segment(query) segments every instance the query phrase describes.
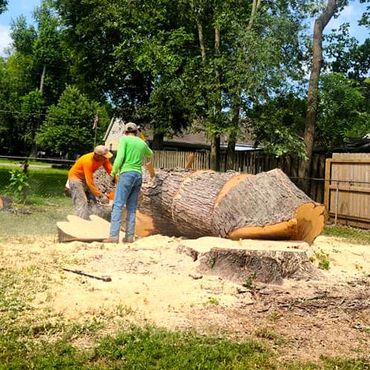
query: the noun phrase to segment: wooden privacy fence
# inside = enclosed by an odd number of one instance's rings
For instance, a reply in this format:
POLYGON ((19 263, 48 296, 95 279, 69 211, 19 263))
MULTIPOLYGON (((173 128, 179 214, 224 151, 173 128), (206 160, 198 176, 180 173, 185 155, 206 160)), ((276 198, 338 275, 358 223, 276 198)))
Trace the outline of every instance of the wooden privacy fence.
MULTIPOLYGON (((301 162, 301 160, 295 156, 277 157, 266 154, 259 150, 253 150, 255 151, 235 152, 235 162, 233 168, 227 168, 227 157, 226 153, 221 153, 220 164, 221 171, 233 170, 246 173, 255 174, 276 168, 280 168, 290 177, 293 182, 298 183, 298 172, 301 162)), ((314 154, 313 156, 311 172, 309 178, 303 180, 310 182, 310 191, 308 195, 313 199, 321 203, 324 201, 324 186, 325 164, 326 154, 314 154)), ((190 152, 168 151, 154 151, 154 167, 159 168, 184 168, 188 160, 190 152)), ((210 156, 209 152, 196 152, 192 167, 194 170, 206 169, 210 169, 210 156)))
POLYGON ((155 168, 185 168, 186 165, 189 159, 189 156, 193 154, 195 155, 193 163, 191 168, 196 169, 210 169, 210 163, 209 152, 195 152, 197 153, 174 151, 163 151, 155 150, 153 157, 153 163, 155 168))
POLYGON ((332 158, 326 160, 325 183, 325 204, 328 214, 329 219, 337 223, 345 224, 362 227, 370 228, 370 154, 362 153, 355 154, 339 153, 334 153, 332 158))

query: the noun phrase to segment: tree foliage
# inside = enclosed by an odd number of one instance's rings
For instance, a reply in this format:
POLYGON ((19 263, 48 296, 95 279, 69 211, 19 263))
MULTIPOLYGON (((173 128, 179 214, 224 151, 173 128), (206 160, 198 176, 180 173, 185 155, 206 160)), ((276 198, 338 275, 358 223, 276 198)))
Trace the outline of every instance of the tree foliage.
POLYGON ((0 14, 5 11, 7 6, 8 2, 7 0, 0 0, 0 14))
MULTIPOLYGON (((97 110, 101 112, 103 123, 98 132, 98 139, 107 120, 104 107, 113 107, 114 113, 125 119, 151 125, 156 136, 175 135, 189 127, 206 133, 216 148, 221 134, 229 136, 229 146, 232 150, 237 139, 244 141, 245 122, 257 143, 263 145, 266 151, 279 155, 302 152, 303 116, 302 111, 305 107, 302 91, 306 94, 306 72, 311 57, 307 50, 304 26, 308 18, 321 14, 327 1, 321 0, 231 1, 213 0, 140 0, 43 0, 35 12, 35 26, 29 25, 22 16, 12 24, 12 52, 8 58, 0 61, 0 145, 9 152, 25 155, 35 144, 33 139, 40 125, 37 141, 45 150, 72 156, 92 148, 94 133, 90 127, 97 110)), ((344 24, 327 37, 326 66, 327 74, 320 85, 318 117, 320 121, 317 142, 324 145, 336 145, 347 138, 363 132, 370 93, 366 79, 369 67, 369 41, 360 44, 349 36, 348 27, 344 24), (334 88, 353 103, 354 109, 339 110, 335 103, 334 88), (335 129, 331 123, 338 116, 342 132, 330 141, 329 131, 335 129), (353 132, 345 128, 345 116, 352 124, 353 132), (337 86, 332 86, 331 81, 336 81, 337 86)), ((348 1, 337 1, 336 15, 348 1)), ((366 12, 361 21, 363 25, 369 25, 366 12)))
POLYGON ((44 118, 45 106, 45 102, 40 91, 36 89, 25 95, 21 99, 21 108, 19 119, 19 124, 22 126, 23 140, 27 147, 31 148, 31 152, 33 156, 37 156, 37 148, 35 144, 35 136, 40 124, 44 118))
POLYGON ((327 45, 325 52, 327 60, 326 67, 329 71, 345 74, 351 79, 362 80, 368 75, 370 68, 370 38, 365 39, 364 43, 360 45, 356 38, 350 36, 349 31, 349 24, 345 23, 324 38, 326 39, 327 45))
POLYGON ((303 141, 299 136, 304 132, 305 114, 307 107, 305 100, 291 93, 279 96, 265 104, 257 106, 247 114, 251 120, 251 125, 253 128, 253 138, 255 142, 255 146, 261 145, 266 152, 279 156, 294 153, 303 159, 304 155, 304 145, 303 141))
POLYGON ((94 133, 92 126, 95 115, 99 113, 99 122, 97 134, 97 141, 101 141, 109 122, 105 109, 95 102, 92 102, 74 86, 68 86, 61 96, 57 104, 50 107, 47 117, 37 134, 36 140, 39 146, 55 154, 74 157, 82 153, 92 151, 94 146, 94 133))
POLYGON ((331 73, 323 76, 321 82, 321 88, 319 110, 317 128, 317 142, 327 148, 331 148, 342 144, 350 138, 359 138, 369 133, 370 125, 370 111, 363 93, 363 88, 355 81, 351 81, 343 75, 338 73, 331 73))

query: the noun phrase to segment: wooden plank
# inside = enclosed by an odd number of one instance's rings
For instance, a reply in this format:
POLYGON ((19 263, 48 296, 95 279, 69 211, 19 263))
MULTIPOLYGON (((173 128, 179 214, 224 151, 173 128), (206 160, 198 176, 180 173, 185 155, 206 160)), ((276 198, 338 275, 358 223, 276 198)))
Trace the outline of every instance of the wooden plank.
POLYGON ((330 159, 326 159, 325 170, 325 176, 324 195, 324 203, 327 214, 329 214, 330 210, 330 191, 329 189, 331 177, 331 167, 332 159, 328 158, 330 159))
MULTIPOLYGON (((339 185, 338 187, 338 191, 350 192, 359 193, 370 193, 370 186, 369 188, 363 187, 347 186, 339 185)), ((337 186, 335 185, 329 185, 329 189, 337 190, 337 186)))
POLYGON ((359 157, 361 158, 335 158, 335 163, 356 163, 354 164, 361 163, 370 163, 370 158, 363 158, 359 157))
POLYGON ((365 158, 369 158, 370 160, 370 154, 368 153, 333 153, 332 157, 335 159, 345 159, 343 158, 352 159, 365 158))
MULTIPOLYGON (((57 222, 59 242, 76 241, 86 241, 84 242, 101 241, 109 237, 110 223, 99 216, 93 215, 90 216, 90 220, 86 220, 74 215, 68 215, 66 221, 57 222)), ((124 234, 122 232, 119 238, 122 238, 124 234)))
MULTIPOLYGON (((343 225, 362 228, 366 229, 370 229, 370 223, 361 221, 348 219, 346 215, 345 217, 341 218, 340 217, 337 219, 337 223, 343 225)), ((330 217, 330 221, 334 220, 332 219, 334 218, 330 217)))
MULTIPOLYGON (((346 219, 354 221, 357 221, 365 223, 369 223, 370 226, 370 218, 368 218, 352 216, 345 214, 338 213, 337 216, 339 220, 339 218, 344 219, 346 219)), ((335 213, 334 212, 330 212, 330 217, 334 217, 335 215, 335 213)))

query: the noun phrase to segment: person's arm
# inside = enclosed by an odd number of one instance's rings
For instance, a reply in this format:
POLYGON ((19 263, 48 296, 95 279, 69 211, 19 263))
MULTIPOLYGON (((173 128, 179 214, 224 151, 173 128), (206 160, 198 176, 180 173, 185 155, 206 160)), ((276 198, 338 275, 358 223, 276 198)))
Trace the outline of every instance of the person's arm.
POLYGON ((145 153, 144 155, 149 158, 152 158, 153 156, 153 152, 146 143, 145 153))
POLYGON ((99 197, 102 195, 101 191, 97 188, 94 182, 93 175, 92 163, 84 163, 83 167, 85 178, 86 183, 88 187, 95 197, 99 197))
POLYGON ((117 155, 114 162, 112 170, 110 174, 113 178, 117 173, 119 173, 124 162, 125 158, 125 154, 126 144, 125 137, 122 137, 120 141, 117 153, 117 155))

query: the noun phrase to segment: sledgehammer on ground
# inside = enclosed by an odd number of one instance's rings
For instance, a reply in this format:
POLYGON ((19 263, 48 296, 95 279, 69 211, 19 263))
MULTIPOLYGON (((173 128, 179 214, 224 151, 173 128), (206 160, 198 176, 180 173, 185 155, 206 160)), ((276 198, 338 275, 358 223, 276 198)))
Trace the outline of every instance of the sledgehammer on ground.
POLYGON ((97 276, 86 273, 80 270, 74 270, 66 268, 61 268, 65 271, 70 272, 84 276, 85 276, 99 280, 106 282, 111 282, 112 280, 110 276, 97 276))

